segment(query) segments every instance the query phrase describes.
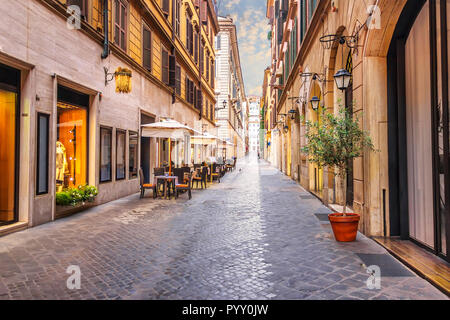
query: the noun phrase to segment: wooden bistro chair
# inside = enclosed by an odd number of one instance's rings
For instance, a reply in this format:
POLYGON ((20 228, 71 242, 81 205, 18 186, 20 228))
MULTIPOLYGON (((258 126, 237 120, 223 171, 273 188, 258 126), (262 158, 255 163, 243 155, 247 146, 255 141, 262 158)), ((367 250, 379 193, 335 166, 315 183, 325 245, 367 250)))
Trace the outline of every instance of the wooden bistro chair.
POLYGON ((176 173, 175 175, 178 176, 178 183, 175 184, 175 197, 178 198, 179 196, 180 191, 187 191, 189 198, 190 201, 192 197, 191 188, 191 175, 190 173, 188 179, 187 184, 184 180, 184 170, 180 169, 178 170, 180 170, 177 175, 176 173))
POLYGON ((144 176, 142 168, 139 169, 140 183, 140 197, 141 199, 144 198, 145 190, 153 190, 153 198, 155 199, 157 196, 157 189, 156 184, 145 184, 144 181, 144 176))
POLYGON ((220 166, 218 164, 214 163, 211 167, 211 180, 218 180, 219 184, 220 182, 221 175, 220 166))
POLYGON ((202 168, 202 170, 200 176, 195 176, 194 179, 193 177, 191 182, 193 186, 193 183, 196 182, 196 188, 198 188, 198 184, 200 181, 202 190, 204 185, 206 190, 207 186, 208 168, 206 166, 202 168))

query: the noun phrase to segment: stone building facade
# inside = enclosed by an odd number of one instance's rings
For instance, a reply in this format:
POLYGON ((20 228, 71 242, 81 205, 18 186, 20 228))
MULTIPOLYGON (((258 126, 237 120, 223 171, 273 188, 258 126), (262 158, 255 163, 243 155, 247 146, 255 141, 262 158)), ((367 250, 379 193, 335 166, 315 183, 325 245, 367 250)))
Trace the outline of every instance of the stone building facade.
POLYGON ((246 96, 241 67, 237 35, 236 26, 231 17, 219 17, 219 32, 216 38, 216 54, 217 70, 216 74, 218 95, 216 107, 216 123, 218 127, 218 137, 226 141, 221 148, 222 154, 218 154, 225 158, 230 158, 234 156, 241 159, 245 154, 245 132, 244 128, 245 122, 245 106, 246 96))
POLYGON ((267 16, 272 26, 269 38, 272 42, 271 80, 269 86, 272 98, 268 110, 277 110, 271 116, 271 152, 277 155, 268 158, 279 168, 321 199, 326 204, 343 205, 343 185, 347 184, 349 204, 355 212, 361 214, 360 230, 370 236, 406 239, 448 260, 450 241, 450 190, 448 112, 448 22, 450 3, 446 0, 361 1, 357 0, 267 0, 267 16), (353 168, 346 182, 335 177, 334 168, 320 168, 310 163, 300 149, 306 144, 304 123, 300 117, 317 122, 322 108, 335 113, 340 106, 345 106, 361 118, 360 126, 369 133, 378 152, 366 152, 352 163, 353 168), (349 87, 342 92, 337 87, 333 77, 341 68, 353 74, 349 87), (319 111, 313 110, 310 101, 315 96, 320 99, 319 111))
POLYGON ((93 205, 104 203, 137 192, 139 188, 139 168, 143 169, 145 179, 149 180, 153 170, 166 158, 167 141, 154 138, 140 138, 141 126, 168 117, 191 127, 215 128, 215 60, 214 39, 218 29, 215 4, 210 0, 195 1, 191 0, 26 0, 22 1, 4 1, 0 10, 3 18, 0 24, 0 142, 0 165, 7 174, 1 181, 0 234, 45 223, 61 216, 55 199, 57 192, 67 188, 87 184, 98 187, 99 193, 93 205), (116 93, 116 72, 120 67, 131 73, 131 93, 116 93))

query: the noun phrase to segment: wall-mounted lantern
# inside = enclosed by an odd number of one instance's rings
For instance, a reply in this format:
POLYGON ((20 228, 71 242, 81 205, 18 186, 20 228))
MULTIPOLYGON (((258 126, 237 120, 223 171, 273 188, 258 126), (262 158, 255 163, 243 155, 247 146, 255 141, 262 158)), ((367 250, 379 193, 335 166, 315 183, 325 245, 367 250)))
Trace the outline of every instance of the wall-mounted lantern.
POLYGON ((342 91, 344 91, 349 87, 352 76, 348 71, 344 69, 340 69, 334 76, 335 81, 338 89, 342 91))
POLYGON ((317 111, 319 108, 320 100, 317 96, 313 96, 311 100, 310 99, 311 106, 314 111, 317 111))
POLYGON ((130 69, 118 67, 114 73, 110 73, 108 72, 108 68, 104 67, 105 77, 105 86, 110 82, 114 80, 115 78, 116 88, 116 92, 121 93, 130 93, 132 88, 131 84, 132 72, 130 69))

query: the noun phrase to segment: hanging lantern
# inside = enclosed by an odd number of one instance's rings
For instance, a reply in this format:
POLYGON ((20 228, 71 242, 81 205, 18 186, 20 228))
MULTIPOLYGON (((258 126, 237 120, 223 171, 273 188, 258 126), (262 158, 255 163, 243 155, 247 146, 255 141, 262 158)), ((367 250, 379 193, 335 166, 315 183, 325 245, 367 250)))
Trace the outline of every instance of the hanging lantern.
POLYGON ((288 112, 291 118, 291 120, 295 120, 296 113, 297 113, 295 109, 290 109, 292 110, 288 110, 290 111, 288 112))
POLYGON ((130 93, 131 91, 131 83, 132 71, 126 68, 122 68, 120 67, 118 68, 117 68, 115 73, 114 73, 116 85, 116 92, 121 93, 130 93))
POLYGON ((313 110, 316 111, 319 109, 320 100, 317 96, 313 96, 311 100, 310 101, 311 105, 313 110))
POLYGON ((346 90, 349 86, 351 79, 352 75, 346 70, 344 69, 340 69, 334 76, 338 89, 342 91, 346 90))

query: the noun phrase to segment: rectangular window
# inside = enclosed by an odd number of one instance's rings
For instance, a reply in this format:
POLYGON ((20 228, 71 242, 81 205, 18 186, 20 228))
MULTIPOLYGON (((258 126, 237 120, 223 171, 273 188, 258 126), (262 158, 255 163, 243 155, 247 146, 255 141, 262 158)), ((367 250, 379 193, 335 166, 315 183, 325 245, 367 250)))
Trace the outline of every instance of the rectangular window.
POLYGON ((221 48, 221 37, 219 34, 216 38, 216 50, 220 50, 221 48))
POLYGON ((114 10, 115 8, 114 34, 114 41, 122 50, 126 51, 127 49, 126 43, 127 21, 127 3, 123 0, 114 0, 115 5, 114 10))
POLYGON ((169 83, 169 54, 167 50, 163 47, 162 50, 162 81, 166 84, 168 85, 169 83))
POLYGON ((116 180, 121 180, 125 179, 126 175, 125 170, 126 172, 126 164, 125 166, 126 161, 125 157, 126 153, 125 154, 126 142, 126 131, 118 130, 116 130, 116 180))
POLYGON ((181 0, 175 0, 175 31, 177 36, 180 37, 180 20, 181 14, 180 16, 181 8, 181 0))
POLYGON ((49 114, 38 113, 37 118, 37 161, 36 180, 37 178, 36 187, 36 194, 39 195, 48 193, 48 177, 49 155, 49 114))
POLYGON ((138 133, 130 131, 129 134, 129 178, 132 179, 137 177, 138 171, 138 133))
POLYGON ((214 80, 215 78, 215 70, 214 63, 212 60, 211 65, 211 69, 210 67, 211 71, 210 70, 211 74, 211 86, 214 90, 215 84, 214 80))
POLYGON ((112 156, 111 158, 112 150, 112 128, 107 128, 101 127, 100 130, 100 182, 108 182, 112 180, 112 156))
POLYGON ((143 31, 143 67, 149 71, 153 70, 152 69, 152 38, 150 29, 146 26, 144 24, 143 31))
POLYGON ((208 52, 205 61, 206 59, 206 67, 205 65, 206 71, 206 79, 209 83, 209 54, 208 52))

